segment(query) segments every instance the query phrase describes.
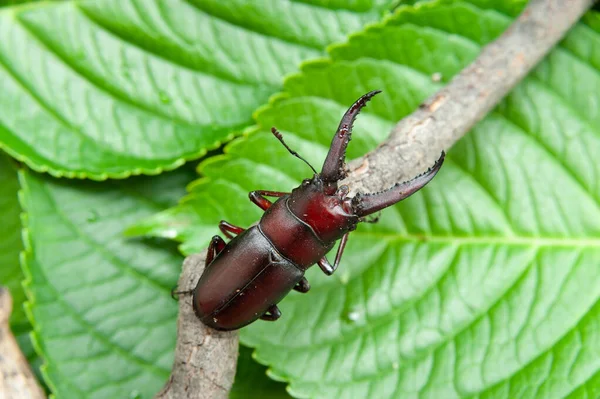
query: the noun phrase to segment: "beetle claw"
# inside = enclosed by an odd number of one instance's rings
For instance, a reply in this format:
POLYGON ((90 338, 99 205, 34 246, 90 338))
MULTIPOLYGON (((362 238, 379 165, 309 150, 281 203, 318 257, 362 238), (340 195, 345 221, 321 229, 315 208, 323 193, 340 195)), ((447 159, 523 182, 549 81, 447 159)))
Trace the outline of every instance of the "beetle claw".
POLYGON ((318 264, 322 271, 328 276, 332 275, 334 273, 335 269, 329 262, 325 256, 318 261, 318 264))
POLYGON ((310 285, 308 281, 305 277, 301 277, 303 278, 298 282, 294 288, 294 290, 299 291, 297 292, 305 293, 309 291, 310 289, 310 285))
POLYGON ((272 305, 260 318, 263 320, 268 321, 274 321, 280 318, 281 316, 281 312, 276 305, 272 305))
POLYGON ((178 287, 176 286, 171 289, 171 296, 174 300, 178 300, 180 295, 188 295, 193 293, 193 290, 180 291, 176 291, 178 287))
MULTIPOLYGON (((381 216, 381 210, 376 216, 370 217, 363 217, 358 220, 361 222, 372 224, 378 223, 379 220, 381 216)), ((371 216, 370 214, 369 216, 371 216)))

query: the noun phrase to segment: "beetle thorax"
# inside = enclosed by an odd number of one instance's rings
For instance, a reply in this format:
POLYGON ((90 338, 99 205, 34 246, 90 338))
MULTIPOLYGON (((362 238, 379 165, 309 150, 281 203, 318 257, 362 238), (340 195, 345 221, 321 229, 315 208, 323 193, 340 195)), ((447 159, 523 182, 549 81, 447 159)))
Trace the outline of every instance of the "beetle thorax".
POLYGON ((346 198, 347 190, 342 189, 338 190, 332 195, 325 194, 323 183, 319 175, 315 175, 312 179, 308 179, 303 181, 302 185, 293 190, 288 200, 288 206, 291 212, 304 222, 312 227, 315 232, 323 242, 327 243, 335 241, 340 238, 347 232, 355 229, 359 219, 352 211, 351 200, 346 198))

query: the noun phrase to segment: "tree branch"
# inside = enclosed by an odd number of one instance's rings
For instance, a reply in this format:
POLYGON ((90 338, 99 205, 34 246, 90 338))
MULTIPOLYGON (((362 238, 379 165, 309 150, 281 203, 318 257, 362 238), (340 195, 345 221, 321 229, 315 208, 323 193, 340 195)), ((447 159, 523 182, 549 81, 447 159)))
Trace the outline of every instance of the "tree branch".
POLYGON ((364 156, 349 163, 349 177, 343 181, 355 192, 376 192, 384 190, 396 183, 406 181, 424 171, 433 164, 443 150, 447 150, 478 122, 538 63, 593 4, 595 0, 532 0, 511 26, 497 39, 485 47, 475 61, 454 77, 450 83, 423 103, 418 110, 402 120, 395 126, 389 138, 375 149, 364 156))
POLYGON ((45 395, 32 372, 26 359, 19 348, 18 344, 9 327, 9 320, 12 310, 12 299, 7 289, 0 286, 0 397, 7 399, 44 399, 45 395))
MULTIPOLYGON (((190 294, 182 294, 179 301, 178 332, 174 363, 171 375, 166 385, 154 398, 159 399, 216 399, 227 398, 234 379, 238 354, 238 331, 228 332, 218 331, 204 325, 196 317, 193 311, 190 294)), ((194 288, 204 269, 206 250, 201 254, 191 255, 184 260, 182 273, 178 283, 178 290, 183 292, 190 291, 194 288)))
MULTIPOLYGON (((353 191, 372 192, 381 191, 419 174, 433 164, 442 150, 446 150, 462 137, 496 105, 551 49, 592 5, 594 0, 532 0, 508 30, 495 41, 484 48, 476 60, 459 74, 443 89, 423 103, 419 109, 396 125, 389 138, 376 149, 349 164, 350 174, 344 181, 353 191)), ((189 297, 183 297, 180 303, 177 346, 173 371, 170 380, 157 398, 225 398, 232 384, 236 366, 238 337, 236 332, 224 333, 213 330, 201 324, 194 315, 189 297)), ((181 290, 193 289, 203 269, 205 254, 188 257, 185 262, 179 285, 181 290)))

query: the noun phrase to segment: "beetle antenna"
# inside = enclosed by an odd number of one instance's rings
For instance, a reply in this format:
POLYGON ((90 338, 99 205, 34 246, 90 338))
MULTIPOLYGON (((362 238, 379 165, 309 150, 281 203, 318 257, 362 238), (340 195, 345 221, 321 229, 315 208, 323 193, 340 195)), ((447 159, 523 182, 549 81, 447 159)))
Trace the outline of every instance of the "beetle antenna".
POLYGON ((312 169, 315 174, 319 174, 318 173, 315 169, 307 160, 302 157, 295 151, 290 148, 285 142, 281 133, 274 127, 273 128, 272 126, 271 131, 273 134, 283 145, 290 153, 291 154, 296 157, 303 161, 312 169))

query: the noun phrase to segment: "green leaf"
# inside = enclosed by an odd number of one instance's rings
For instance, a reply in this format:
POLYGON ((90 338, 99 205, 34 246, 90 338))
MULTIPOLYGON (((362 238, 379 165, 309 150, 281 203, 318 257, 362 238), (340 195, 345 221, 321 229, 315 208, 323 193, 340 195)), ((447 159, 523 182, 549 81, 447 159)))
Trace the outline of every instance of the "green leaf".
POLYGON ((164 243, 158 240, 123 239, 122 230, 127 224, 173 205, 176 199, 184 193, 184 185, 194 176, 191 170, 185 168, 153 178, 133 178, 125 181, 100 183, 57 180, 24 170, 19 174, 22 191, 21 200, 25 215, 26 256, 24 266, 28 276, 27 289, 31 300, 28 307, 34 330, 34 345, 46 362, 42 368, 46 381, 57 398, 123 398, 139 396, 148 398, 158 391, 170 374, 175 338, 177 303, 169 295, 176 283, 182 259, 175 249, 165 250, 164 243))
POLYGON ((17 333, 27 329, 28 323, 23 308, 25 296, 21 283, 24 278, 20 268, 19 259, 20 253, 23 248, 21 233, 20 208, 17 195, 19 186, 16 168, 5 154, 0 153, 0 226, 2 226, 2 235, 0 239, 0 284, 9 287, 13 300, 13 312, 11 316, 11 324, 17 333))
POLYGON ((276 0, 247 1, 191 0, 171 0, 167 8, 162 0, 90 0, 57 3, 45 2, 3 9, 0 13, 0 75, 4 87, 0 96, 0 148, 37 170, 60 176, 100 179, 126 177, 133 174, 156 174, 179 166, 187 160, 197 158, 231 138, 252 123, 251 113, 280 88, 283 76, 296 70, 300 62, 323 55, 326 46, 378 19, 393 0, 355 0, 343 8, 326 0, 287 2, 276 0))
MULTIPOLYGON (((519 85, 491 114, 450 150, 445 165, 431 184, 407 200, 383 212, 379 224, 361 226, 351 236, 339 270, 327 278, 315 267, 306 274, 313 287, 307 295, 293 292, 280 304, 283 316, 276 323, 256 322, 241 331, 242 343, 257 348, 253 357, 270 367, 270 377, 290 383, 289 391, 296 397, 451 398, 597 398, 600 394, 600 201, 600 168, 595 155, 600 153, 600 32, 598 14, 588 14, 534 72, 519 85)), ((179 205, 137 225, 132 232, 177 238, 186 253, 204 249, 221 218, 245 227, 260 218, 260 211, 247 201, 247 192, 254 189, 289 190, 310 174, 303 164, 290 156, 268 133, 268 126, 279 126, 289 144, 311 162, 320 165, 342 112, 360 95, 371 89, 384 89, 358 117, 349 151, 352 158, 379 144, 396 122, 440 87, 431 74, 439 72, 444 83, 474 58, 483 46, 511 23, 509 6, 482 1, 430 2, 402 8, 387 22, 352 37, 348 44, 332 48, 333 60, 306 64, 301 74, 285 81, 286 92, 257 114, 258 128, 227 146, 224 155, 201 164, 202 179, 189 186, 189 193, 179 205)))
POLYGON ((241 345, 239 355, 235 380, 229 395, 230 399, 288 399, 292 397, 285 390, 286 385, 269 379, 266 374, 267 368, 256 363, 252 358, 252 349, 241 345))

